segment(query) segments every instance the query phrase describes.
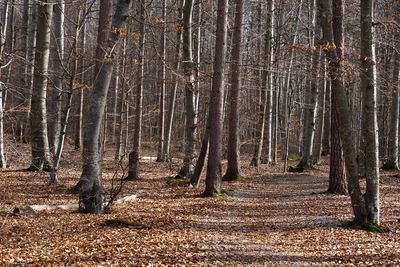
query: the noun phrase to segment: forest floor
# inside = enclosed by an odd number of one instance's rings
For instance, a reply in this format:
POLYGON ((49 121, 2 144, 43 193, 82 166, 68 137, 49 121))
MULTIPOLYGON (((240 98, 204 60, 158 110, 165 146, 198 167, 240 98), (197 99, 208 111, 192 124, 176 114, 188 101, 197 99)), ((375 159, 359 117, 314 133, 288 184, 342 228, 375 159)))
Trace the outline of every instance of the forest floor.
MULTIPOLYGON (((319 166, 309 172, 301 174, 279 174, 281 166, 253 168, 248 167, 248 161, 243 161, 243 179, 233 182, 222 183, 229 196, 222 198, 202 198, 201 194, 204 188, 204 178, 199 189, 193 189, 183 185, 168 183, 179 168, 179 163, 157 163, 153 161, 143 161, 141 166, 142 180, 126 183, 118 198, 133 194, 138 196, 135 201, 113 206, 110 214, 100 215, 81 214, 73 211, 57 209, 48 211, 28 212, 17 215, 13 214, 14 208, 30 205, 42 205, 77 204, 78 197, 68 192, 77 183, 80 173, 80 153, 69 150, 63 159, 59 185, 55 188, 48 187, 49 173, 21 171, 29 165, 29 151, 27 146, 16 145, 7 154, 12 167, 0 172, 0 266, 249 266, 400 266, 400 178, 394 173, 384 173, 381 180, 382 224, 390 228, 390 233, 379 234, 358 230, 345 229, 340 226, 340 220, 352 218, 349 197, 324 194, 328 182, 326 165, 319 166), (138 225, 106 224, 106 220, 117 218, 136 223, 138 225)), ((106 157, 103 175, 105 187, 108 191, 117 166, 111 154, 106 157)), ((120 171, 116 177, 122 176, 120 171)))

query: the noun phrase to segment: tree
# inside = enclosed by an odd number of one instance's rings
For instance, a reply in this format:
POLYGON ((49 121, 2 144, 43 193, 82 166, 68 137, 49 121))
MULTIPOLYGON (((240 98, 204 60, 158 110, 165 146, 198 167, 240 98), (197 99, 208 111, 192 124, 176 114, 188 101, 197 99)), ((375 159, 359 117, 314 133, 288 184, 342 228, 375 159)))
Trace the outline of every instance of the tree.
POLYGON ((48 70, 50 46, 50 30, 53 11, 53 4, 49 1, 45 1, 41 4, 38 4, 38 11, 37 32, 36 39, 37 41, 35 57, 35 63, 31 103, 30 114, 31 138, 32 160, 31 165, 27 170, 44 170, 48 171, 51 170, 48 138, 47 131, 46 93, 48 80, 48 70))
POLYGON ((240 70, 242 61, 241 58, 242 25, 243 17, 243 0, 236 0, 235 21, 233 36, 232 61, 231 86, 230 104, 229 125, 228 148, 228 165, 227 170, 222 179, 225 180, 235 180, 240 178, 240 142, 239 119, 240 99, 241 77, 241 72, 240 70))
POLYGON ((365 142, 362 143, 366 146, 361 149, 365 152, 363 160, 365 171, 367 187, 366 185, 365 199, 368 216, 368 221, 379 224, 380 220, 379 184, 379 152, 378 135, 377 112, 376 64, 375 47, 375 38, 373 22, 374 12, 374 0, 361 0, 360 4, 361 12, 361 48, 360 52, 361 66, 361 81, 362 103, 362 137, 365 142))
MULTIPOLYGON (((331 115, 330 119, 331 125, 330 132, 330 159, 329 180, 329 184, 327 192, 338 194, 346 195, 348 191, 344 159, 343 158, 342 144, 340 138, 339 131, 338 116, 340 116, 335 109, 335 105, 330 105, 331 109, 330 114, 331 115)), ((343 0, 332 0, 333 31, 337 54, 342 62, 344 55, 343 53, 344 39, 343 20, 344 10, 343 0)), ((337 93, 334 89, 331 93, 333 95, 337 93)), ((340 64, 337 68, 341 68, 340 64)), ((343 72, 342 68, 340 71, 343 72)), ((343 79, 341 81, 343 84, 343 79)))
POLYGON ((102 64, 100 65, 99 72, 94 82, 94 88, 91 97, 87 114, 89 119, 85 121, 83 145, 83 170, 80 178, 79 199, 80 210, 84 212, 93 213, 103 213, 103 191, 101 183, 101 160, 99 148, 101 126, 104 114, 107 94, 113 70, 113 61, 117 52, 120 39, 124 36, 131 6, 133 0, 118 0, 108 41, 104 51, 104 58, 102 64))
POLYGON ((221 178, 219 170, 221 161, 222 147, 222 121, 223 99, 224 85, 225 63, 225 57, 227 45, 227 24, 228 2, 227 0, 218 0, 217 21, 215 49, 214 72, 212 84, 211 97, 209 106, 210 126, 209 141, 210 143, 208 161, 206 179, 206 186, 204 194, 206 196, 212 196, 215 194, 219 194, 221 190, 221 178))
POLYGON ((146 1, 142 0, 139 3, 140 7, 139 36, 138 59, 137 81, 136 92, 136 97, 135 118, 134 125, 133 144, 133 148, 129 155, 129 164, 128 175, 125 180, 135 180, 139 178, 139 168, 138 170, 141 143, 142 121, 143 99, 144 66, 144 62, 145 40, 145 14, 146 10, 145 7, 146 1))
MULTIPOLYGON (((392 98, 392 103, 391 107, 392 109, 390 115, 390 123, 388 153, 388 158, 385 163, 383 167, 385 169, 400 170, 398 157, 399 151, 399 123, 400 115, 399 117, 400 97, 399 79, 400 75, 400 55, 399 51, 395 49, 394 53, 393 72, 392 98)), ((400 5, 399 1, 393 1, 395 11, 400 12, 400 5)), ((400 36, 399 32, 396 33, 397 40, 399 40, 400 36)), ((397 22, 400 22, 400 20, 397 16, 397 22)))
POLYGON ((189 178, 193 175, 194 163, 193 164, 194 154, 197 124, 195 108, 195 89, 194 85, 195 79, 195 66, 193 61, 192 32, 192 22, 193 8, 194 0, 185 0, 183 11, 183 49, 182 58, 183 64, 182 64, 185 80, 185 109, 186 113, 185 120, 185 154, 183 166, 179 172, 178 177, 189 178))
POLYGON ((312 159, 314 138, 315 134, 315 129, 317 102, 319 92, 318 88, 319 70, 320 65, 319 64, 320 59, 319 57, 320 49, 315 47, 315 43, 319 40, 320 25, 316 24, 316 0, 313 1, 312 22, 312 31, 310 40, 311 54, 311 72, 318 75, 315 77, 311 77, 310 82, 305 91, 304 125, 303 130, 303 135, 302 158, 297 166, 304 168, 304 167, 309 168, 313 165, 312 159))

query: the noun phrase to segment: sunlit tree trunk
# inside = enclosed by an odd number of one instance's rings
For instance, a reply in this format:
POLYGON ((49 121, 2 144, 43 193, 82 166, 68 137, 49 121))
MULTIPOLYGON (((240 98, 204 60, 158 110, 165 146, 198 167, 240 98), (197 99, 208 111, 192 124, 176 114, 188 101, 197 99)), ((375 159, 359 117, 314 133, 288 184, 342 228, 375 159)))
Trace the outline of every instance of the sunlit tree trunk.
POLYGON ((195 93, 195 66, 193 60, 192 22, 193 8, 194 0, 186 0, 183 9, 183 19, 184 25, 183 38, 182 65, 185 78, 185 146, 184 144, 185 152, 184 163, 178 175, 180 177, 189 178, 192 176, 194 168, 194 162, 193 164, 195 149, 195 143, 197 128, 195 93))
POLYGON ((365 196, 366 206, 368 214, 368 221, 379 224, 380 220, 379 182, 379 153, 377 115, 377 99, 376 76, 375 36, 373 23, 374 5, 374 0, 361 0, 360 4, 361 12, 361 48, 360 52, 361 66, 361 80, 362 102, 362 135, 365 146, 363 149, 365 153, 364 163, 367 186, 365 196))
POLYGON ((58 0, 56 4, 53 5, 53 17, 54 31, 53 36, 54 38, 51 47, 51 64, 52 66, 51 85, 48 96, 48 120, 49 144, 50 152, 53 156, 56 154, 61 128, 61 111, 63 90, 64 58, 64 24, 65 4, 64 0, 58 0))
POLYGON ((91 213, 103 213, 103 191, 101 181, 101 157, 99 149, 100 134, 106 101, 107 94, 114 66, 113 63, 121 37, 125 31, 132 1, 130 0, 118 0, 108 41, 104 51, 104 59, 99 69, 99 72, 95 80, 94 88, 90 100, 87 116, 88 120, 85 120, 83 147, 83 170, 80 178, 79 197, 79 206, 81 211, 91 213))
POLYGON ((44 170, 48 171, 51 169, 50 160, 48 138, 47 132, 46 97, 47 93, 49 55, 50 49, 50 30, 53 11, 53 6, 48 1, 43 5, 38 3, 37 39, 33 85, 31 105, 30 112, 31 116, 30 120, 31 130, 31 138, 32 160, 29 170, 44 170))
POLYGON ((329 72, 332 82, 332 90, 336 93, 332 95, 332 103, 335 107, 335 111, 343 116, 338 116, 338 126, 341 141, 343 145, 344 155, 348 177, 349 194, 350 194, 353 211, 355 217, 354 220, 358 223, 366 223, 368 219, 365 201, 360 188, 356 148, 354 143, 355 135, 351 128, 351 117, 344 114, 351 114, 345 89, 342 82, 342 73, 339 66, 340 58, 337 54, 332 26, 332 5, 331 1, 317 0, 318 7, 321 25, 323 30, 323 40, 324 48, 329 66, 329 72))

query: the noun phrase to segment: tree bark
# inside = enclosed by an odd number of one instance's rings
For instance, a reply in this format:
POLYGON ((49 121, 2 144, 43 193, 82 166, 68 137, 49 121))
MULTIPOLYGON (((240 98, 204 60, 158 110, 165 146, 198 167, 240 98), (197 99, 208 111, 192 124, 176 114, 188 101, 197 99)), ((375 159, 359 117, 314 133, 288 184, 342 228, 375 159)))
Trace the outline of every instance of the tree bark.
POLYGON ((145 11, 146 0, 140 0, 140 24, 139 28, 140 34, 139 33, 138 54, 138 61, 137 76, 136 96, 135 117, 134 125, 133 142, 133 146, 132 150, 129 154, 129 161, 128 176, 124 179, 129 180, 135 180, 139 179, 139 162, 141 143, 142 122, 143 102, 143 93, 144 71, 144 64, 145 56, 144 58, 145 46, 145 17, 146 9, 145 11))
POLYGON ((193 175, 194 165, 193 160, 194 160, 196 133, 197 135, 197 126, 195 94, 195 88, 194 84, 195 80, 195 66, 193 61, 192 18, 194 0, 186 0, 183 9, 183 20, 184 24, 183 41, 182 65, 185 78, 185 109, 186 113, 185 120, 185 154, 183 166, 179 172, 178 177, 189 178, 193 175))
POLYGON ((343 115, 338 117, 339 131, 341 141, 343 145, 344 155, 348 177, 349 194, 350 194, 353 211, 355 217, 354 220, 358 223, 367 223, 367 212, 364 198, 362 194, 359 181, 357 157, 357 153, 354 142, 355 136, 351 129, 351 120, 349 116, 345 116, 345 114, 350 114, 350 110, 345 89, 342 83, 342 73, 340 69, 340 58, 337 54, 332 27, 332 1, 317 0, 321 25, 323 30, 323 40, 324 44, 323 48, 326 54, 329 65, 329 72, 332 82, 332 91, 336 91, 332 96, 333 104, 335 107, 337 113, 343 115))
POLYGON ((226 172, 222 179, 222 180, 227 181, 236 180, 240 178, 240 131, 239 127, 240 103, 241 75, 241 66, 242 62, 241 57, 242 23, 243 19, 243 0, 236 0, 235 20, 234 25, 232 54, 231 79, 230 109, 229 118, 228 152, 228 164, 226 172))
POLYGON ((366 207, 368 214, 368 220, 379 225, 380 219, 379 182, 379 151, 377 113, 376 63, 375 48, 375 38, 373 22, 374 6, 374 0, 361 0, 360 4, 361 12, 361 48, 360 52, 361 64, 361 78, 362 104, 362 135, 365 146, 363 150, 365 154, 363 158, 367 185, 365 195, 366 207))
POLYGON ((98 75, 95 80, 95 86, 91 96, 87 116, 88 120, 85 120, 83 154, 83 170, 80 178, 79 197, 79 206, 81 211, 91 213, 100 213, 104 212, 103 207, 103 191, 101 183, 101 157, 99 151, 100 134, 104 113, 106 103, 106 99, 113 70, 113 61, 117 52, 121 36, 123 37, 126 31, 126 26, 132 2, 132 0, 118 0, 108 41, 104 51, 104 58, 100 66, 98 75))
POLYGON ((219 171, 221 162, 222 146, 222 118, 223 102, 224 84, 225 62, 225 57, 227 45, 227 24, 228 2, 227 0, 218 0, 217 23, 215 49, 214 72, 210 102, 209 110, 210 118, 210 143, 208 161, 206 180, 206 186, 204 194, 206 196, 212 196, 216 193, 219 194, 221 190, 221 177, 219 171))
POLYGON ((53 6, 48 0, 43 4, 38 4, 37 39, 35 58, 35 63, 32 96, 30 111, 31 138, 32 160, 31 165, 27 170, 42 170, 49 171, 51 170, 48 140, 47 130, 46 99, 47 92, 49 55, 50 49, 50 30, 53 11, 53 6))
MULTIPOLYGON (((330 161, 329 182, 329 186, 327 192, 344 195, 346 195, 348 191, 347 180, 343 155, 342 144, 340 138, 338 116, 342 115, 337 111, 335 106, 331 103, 330 118, 331 125, 330 142, 330 161)), ((342 0, 333 0, 332 14, 333 18, 333 32, 336 48, 337 55, 340 61, 343 60, 344 52, 343 54, 344 38, 343 24, 344 6, 342 0)), ((332 87, 331 96, 333 99, 337 93, 332 87)), ((341 79, 342 86, 344 81, 341 79)), ((340 64, 337 68, 341 68, 340 64)), ((342 73, 343 70, 339 69, 342 73)))

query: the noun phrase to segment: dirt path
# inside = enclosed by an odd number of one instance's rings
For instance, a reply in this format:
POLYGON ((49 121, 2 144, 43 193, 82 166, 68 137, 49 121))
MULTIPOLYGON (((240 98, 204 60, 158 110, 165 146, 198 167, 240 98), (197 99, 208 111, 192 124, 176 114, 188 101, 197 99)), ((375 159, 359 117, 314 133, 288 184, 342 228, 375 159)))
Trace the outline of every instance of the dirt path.
MULTIPOLYGON (((382 179, 382 213, 383 223, 391 228, 393 232, 386 234, 376 234, 340 228, 339 219, 348 219, 352 217, 348 197, 321 194, 328 186, 325 172, 316 172, 304 175, 261 175, 272 171, 263 169, 260 174, 253 169, 244 169, 244 180, 224 184, 224 188, 229 192, 230 197, 222 199, 207 199, 200 197, 203 188, 195 189, 167 184, 169 177, 175 173, 174 166, 150 162, 143 164, 141 180, 126 185, 121 195, 139 194, 138 200, 121 207, 116 206, 110 215, 88 215, 58 210, 37 213, 25 216, 0 216, 0 266, 196 266, 396 266, 400 265, 400 225, 397 221, 400 213, 400 188, 398 179, 382 179), (146 226, 142 229, 119 226, 104 226, 105 219, 123 218, 139 222, 146 226)), ((80 170, 71 168, 60 174, 62 185, 54 191, 47 186, 48 174, 9 171, 0 173, 1 202, 0 209, 11 211, 15 206, 30 204, 54 204, 76 203, 77 197, 66 192, 76 181, 80 170)), ((106 188, 110 183, 112 169, 110 164, 104 175, 106 188)))

